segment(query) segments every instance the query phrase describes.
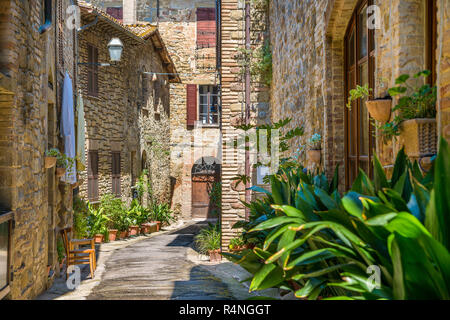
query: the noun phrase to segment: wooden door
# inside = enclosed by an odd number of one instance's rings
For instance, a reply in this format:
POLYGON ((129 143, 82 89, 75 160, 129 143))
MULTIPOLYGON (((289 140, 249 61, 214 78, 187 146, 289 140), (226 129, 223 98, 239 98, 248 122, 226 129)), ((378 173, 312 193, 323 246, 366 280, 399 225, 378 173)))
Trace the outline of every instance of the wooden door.
MULTIPOLYGON (((372 0, 359 1, 360 2, 354 13, 351 21, 349 25, 345 39, 346 57, 346 97, 349 97, 349 91, 353 89, 358 85, 363 86, 368 84, 370 89, 374 87, 374 31, 368 28, 368 21, 367 10, 368 6, 372 4, 372 0)), ((373 128, 364 100, 353 101, 351 109, 345 108, 346 168, 346 187, 349 188, 357 176, 360 168, 370 176, 372 175, 372 163, 373 149, 375 145, 375 141, 373 133, 373 128)))
POLYGON ((198 163, 194 164, 192 171, 192 217, 205 219, 218 218, 220 211, 210 199, 210 193, 215 183, 220 182, 220 166, 214 162, 213 164, 207 164, 203 159, 198 163))

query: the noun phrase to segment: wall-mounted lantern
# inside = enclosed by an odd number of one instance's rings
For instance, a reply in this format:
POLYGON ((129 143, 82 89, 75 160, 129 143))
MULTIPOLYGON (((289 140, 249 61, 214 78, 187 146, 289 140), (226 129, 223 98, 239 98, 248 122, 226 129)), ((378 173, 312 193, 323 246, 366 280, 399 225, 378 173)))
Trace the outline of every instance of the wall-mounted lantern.
POLYGON ((114 62, 117 62, 121 60, 121 58, 123 50, 123 45, 122 41, 118 38, 113 38, 108 44, 107 46, 109 51, 110 56, 110 60, 114 62))

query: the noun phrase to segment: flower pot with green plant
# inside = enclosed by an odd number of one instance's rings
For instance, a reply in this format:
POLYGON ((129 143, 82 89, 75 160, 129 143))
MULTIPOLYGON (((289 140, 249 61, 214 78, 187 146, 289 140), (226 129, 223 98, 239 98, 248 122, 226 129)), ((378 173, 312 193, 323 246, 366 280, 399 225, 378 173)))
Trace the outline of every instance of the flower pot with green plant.
POLYGON ((121 234, 125 231, 126 232, 130 223, 126 210, 125 206, 122 200, 118 198, 111 194, 106 194, 101 197, 100 202, 100 206, 104 209, 104 213, 109 219, 108 226, 109 240, 114 241, 118 238, 122 238, 121 234))
POLYGON ((45 160, 44 159, 46 169, 52 168, 56 165, 57 159, 60 155, 60 151, 56 148, 52 148, 52 149, 46 151, 45 160))
POLYGON ((199 252, 201 254, 205 255, 209 255, 211 262, 216 262, 221 260, 221 235, 220 224, 218 223, 214 225, 209 222, 208 227, 202 229, 199 233, 195 238, 195 246, 199 252))
POLYGON ((64 153, 59 153, 56 163, 56 176, 59 177, 63 176, 67 170, 71 170, 73 167, 75 162, 74 158, 67 157, 64 153))
POLYGON ((378 127, 379 131, 384 139, 386 141, 399 136, 399 145, 405 147, 405 152, 409 157, 417 159, 424 155, 436 154, 437 150, 436 108, 437 92, 437 87, 429 84, 423 84, 430 75, 431 71, 425 70, 416 74, 412 77, 406 74, 401 76, 396 79, 396 86, 389 89, 389 94, 393 97, 398 97, 397 105, 392 109, 396 114, 394 120, 378 127), (412 80, 414 81, 413 85, 409 84, 412 80))
POLYGON ((63 264, 65 263, 66 253, 63 242, 60 238, 58 238, 57 243, 57 252, 60 272, 62 272, 63 264))
POLYGON ((357 85, 355 89, 350 90, 350 95, 348 99, 347 107, 351 110, 352 102, 359 99, 366 100, 365 104, 371 117, 377 121, 383 123, 389 122, 391 115, 391 111, 392 99, 389 95, 383 98, 369 99, 372 90, 367 84, 363 86, 357 85))
POLYGON ((164 203, 160 204, 153 204, 152 206, 151 213, 149 217, 151 219, 150 223, 151 222, 157 223, 157 230, 159 231, 162 226, 170 225, 171 222, 175 221, 175 218, 172 211, 167 203, 164 203))
POLYGON ((241 235, 240 237, 234 238, 230 240, 229 248, 231 252, 238 252, 244 250, 246 245, 244 238, 241 235))
POLYGON ((90 202, 88 206, 89 210, 88 223, 89 227, 89 231, 90 237, 94 238, 96 243, 101 243, 107 239, 109 239, 108 224, 110 222, 110 218, 104 213, 104 208, 100 207, 96 209, 90 202))
POLYGON ((321 142, 322 138, 320 134, 316 133, 307 141, 308 148, 307 152, 308 158, 309 161, 318 165, 320 164, 321 154, 321 142))
MULTIPOLYGON (((141 230, 141 225, 148 221, 148 218, 150 214, 150 211, 142 206, 140 204, 138 200, 134 199, 132 202, 130 207, 128 211, 128 214, 131 220, 131 224, 129 228, 130 232, 130 235, 138 235, 141 230)), ((143 231, 145 232, 145 227, 143 231)))

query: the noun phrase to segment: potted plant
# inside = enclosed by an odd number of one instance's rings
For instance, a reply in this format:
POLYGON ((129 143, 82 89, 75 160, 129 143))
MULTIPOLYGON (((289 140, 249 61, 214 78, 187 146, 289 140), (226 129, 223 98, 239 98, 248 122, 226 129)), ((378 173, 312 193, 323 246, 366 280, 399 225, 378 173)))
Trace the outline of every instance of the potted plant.
POLYGON ((108 216, 104 212, 104 208, 101 207, 96 209, 93 205, 89 203, 88 205, 89 211, 88 221, 90 237, 94 238, 96 243, 102 243, 105 239, 109 239, 108 230, 107 224, 110 220, 108 216))
POLYGON ((53 167, 56 165, 57 159, 60 155, 60 153, 58 149, 57 148, 53 148, 51 149, 46 151, 46 155, 44 160, 45 164, 45 168, 48 169, 53 167))
POLYGON ((170 225, 171 222, 175 220, 174 216, 172 211, 167 203, 164 203, 160 204, 155 204, 152 206, 152 210, 150 216, 151 221, 149 221, 157 224, 157 232, 160 231, 161 227, 165 225, 170 225))
POLYGON ((350 90, 350 95, 348 99, 347 107, 350 109, 353 101, 360 99, 366 99, 365 104, 371 117, 377 121, 383 123, 389 122, 391 115, 391 110, 392 100, 391 96, 387 96, 383 98, 369 99, 372 90, 367 84, 363 86, 357 85, 355 89, 350 90))
MULTIPOLYGON (((408 84, 408 80, 412 78, 406 74, 396 78, 396 87, 389 88, 389 94, 393 97, 399 97, 397 104, 392 110, 397 113, 394 120, 378 127, 379 131, 386 141, 394 137, 399 136, 399 144, 405 148, 405 153, 410 157, 417 159, 426 154, 436 154, 437 150, 436 106, 437 94, 437 87, 426 84, 415 86, 408 84)), ((420 83, 425 79, 430 76, 431 72, 426 69, 414 75, 413 79, 420 83)))
POLYGON ((308 158, 311 162, 316 164, 320 164, 321 154, 321 135, 317 133, 315 133, 308 141, 308 143, 307 143, 309 147, 307 151, 308 158))
POLYGON ((220 248, 221 244, 221 234, 220 227, 219 223, 214 225, 209 223, 208 227, 201 230, 195 238, 195 245, 199 252, 200 253, 205 255, 209 255, 211 262, 216 262, 220 261, 222 257, 220 248))
POLYGON ((230 242, 229 247, 230 251, 234 252, 238 252, 244 250, 245 248, 245 242, 242 236, 240 237, 231 239, 230 242))
POLYGON ((66 170, 70 170, 73 166, 75 161, 74 158, 67 157, 64 153, 60 153, 58 157, 57 156, 56 169, 56 176, 59 177, 63 176, 65 174, 66 170))
POLYGON ((66 256, 64 245, 61 239, 58 239, 57 244, 57 252, 59 265, 60 269, 58 270, 62 271, 63 265, 65 262, 65 254, 66 256))

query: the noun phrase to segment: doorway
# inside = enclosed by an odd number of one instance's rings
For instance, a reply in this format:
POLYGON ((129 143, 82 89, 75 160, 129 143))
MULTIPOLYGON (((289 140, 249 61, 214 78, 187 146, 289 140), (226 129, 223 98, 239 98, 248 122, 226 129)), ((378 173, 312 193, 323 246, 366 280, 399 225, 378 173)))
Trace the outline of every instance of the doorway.
MULTIPOLYGON (((370 88, 374 89, 374 77, 375 45, 374 30, 368 29, 368 21, 367 8, 373 4, 373 0, 365 0, 360 1, 354 12, 348 27, 345 39, 346 64, 346 97, 348 97, 350 90, 355 89, 357 85, 362 86, 367 84, 370 88)), ((365 100, 359 99, 352 102, 351 108, 345 108, 345 132, 346 174, 346 185, 347 189, 351 186, 361 169, 370 176, 372 175, 372 167, 373 149, 375 145, 374 129, 372 124, 365 104, 365 100)))
POLYGON ((220 183, 221 167, 217 160, 212 157, 204 157, 195 162, 192 168, 192 218, 199 219, 212 219, 219 218, 220 212, 220 208, 211 199, 210 195, 218 185, 220 183))

